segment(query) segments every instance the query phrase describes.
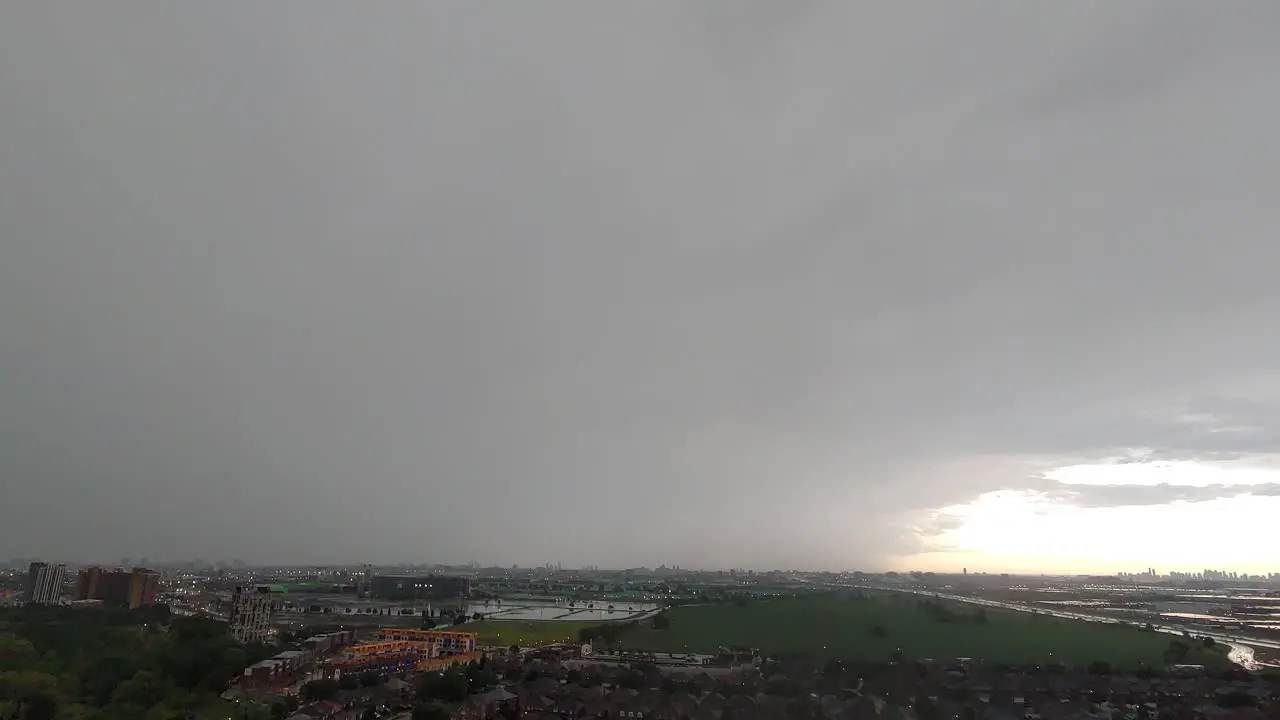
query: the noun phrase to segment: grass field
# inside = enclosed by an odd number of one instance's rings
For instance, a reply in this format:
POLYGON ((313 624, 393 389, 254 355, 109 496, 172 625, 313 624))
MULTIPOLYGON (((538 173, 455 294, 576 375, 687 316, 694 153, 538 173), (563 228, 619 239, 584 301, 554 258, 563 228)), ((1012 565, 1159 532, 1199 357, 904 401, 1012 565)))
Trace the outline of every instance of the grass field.
POLYGON ((506 645, 517 644, 527 646, 536 646, 561 642, 577 642, 579 632, 582 628, 599 624, 595 622, 583 621, 563 621, 551 620, 541 621, 485 620, 467 623, 458 629, 479 634, 478 642, 482 645, 506 645))
MULTIPOLYGON (((1103 660, 1118 666, 1164 663, 1163 653, 1174 636, 1131 628, 987 609, 986 624, 967 619, 940 622, 919 608, 915 597, 894 594, 863 600, 824 596, 756 601, 743 606, 727 603, 682 607, 669 610, 670 628, 656 631, 647 622, 622 637, 621 647, 662 652, 710 652, 721 646, 737 645, 760 648, 765 654, 806 653, 856 660, 886 660, 899 650, 908 658, 944 658, 967 657, 994 662, 1021 663, 1028 662, 1074 664, 1103 660), (876 627, 883 629, 883 636, 872 631, 876 627)), ((1220 657, 1222 653, 1197 652, 1187 662, 1204 662, 1207 656, 1220 657)), ((972 615, 977 609, 971 606, 953 606, 954 612, 972 615)))

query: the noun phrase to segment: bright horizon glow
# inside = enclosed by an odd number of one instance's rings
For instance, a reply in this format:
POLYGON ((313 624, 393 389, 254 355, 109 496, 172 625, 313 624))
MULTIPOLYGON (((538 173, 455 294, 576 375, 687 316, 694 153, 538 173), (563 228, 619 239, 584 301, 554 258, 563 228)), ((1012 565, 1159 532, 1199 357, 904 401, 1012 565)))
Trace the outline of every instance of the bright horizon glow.
MULTIPOLYGON (((943 508, 938 514, 957 520, 960 525, 942 533, 931 542, 938 549, 901 559, 913 569, 955 573, 966 567, 972 572, 1103 574, 1139 572, 1153 566, 1161 575, 1171 571, 1190 572, 1211 569, 1252 573, 1280 572, 1280 562, 1268 533, 1275 517, 1280 517, 1280 497, 1244 495, 1196 502, 1114 507, 1078 507, 1030 490, 1006 490, 988 493, 971 502, 943 508)), ((1071 485, 1171 485, 1200 487, 1217 484, 1246 486, 1280 481, 1280 472, 1256 467, 1225 467, 1192 462, 1073 465, 1046 473, 1045 478, 1071 485)))
POLYGON ((1153 486, 1162 484, 1193 487, 1202 487, 1212 485, 1256 485, 1280 481, 1280 471, 1255 465, 1237 464, 1213 464, 1190 461, 1155 461, 1111 464, 1086 464, 1066 466, 1045 473, 1044 478, 1071 485, 1128 485, 1153 486))

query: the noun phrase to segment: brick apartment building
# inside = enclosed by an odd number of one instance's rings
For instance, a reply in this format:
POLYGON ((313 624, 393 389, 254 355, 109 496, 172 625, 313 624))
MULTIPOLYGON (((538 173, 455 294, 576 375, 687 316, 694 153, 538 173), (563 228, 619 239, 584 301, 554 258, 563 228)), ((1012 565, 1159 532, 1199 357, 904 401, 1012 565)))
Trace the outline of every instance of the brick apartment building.
POLYGON ((103 604, 134 609, 154 604, 159 585, 159 573, 143 568, 105 570, 100 567, 90 567, 80 571, 76 600, 101 600, 103 604))

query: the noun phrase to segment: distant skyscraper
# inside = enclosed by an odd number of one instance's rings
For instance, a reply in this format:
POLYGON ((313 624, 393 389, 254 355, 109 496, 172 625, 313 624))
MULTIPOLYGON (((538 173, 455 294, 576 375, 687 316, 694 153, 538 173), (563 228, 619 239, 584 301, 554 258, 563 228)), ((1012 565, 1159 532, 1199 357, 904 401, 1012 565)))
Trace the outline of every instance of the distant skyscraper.
POLYGON ((26 598, 28 603, 37 604, 58 604, 61 598, 63 582, 66 568, 64 564, 53 564, 42 562, 32 562, 29 567, 26 598))
POLYGON ((232 635, 241 643, 264 642, 269 637, 271 613, 273 609, 274 601, 267 587, 237 586, 233 592, 230 622, 232 635))

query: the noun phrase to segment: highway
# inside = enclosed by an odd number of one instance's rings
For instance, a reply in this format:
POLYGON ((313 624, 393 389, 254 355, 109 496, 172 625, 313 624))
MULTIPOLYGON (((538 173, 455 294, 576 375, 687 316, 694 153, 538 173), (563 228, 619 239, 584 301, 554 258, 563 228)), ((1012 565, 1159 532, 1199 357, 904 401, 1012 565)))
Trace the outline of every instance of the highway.
MULTIPOLYGON (((874 589, 901 592, 1008 610, 1046 615, 1063 618, 1112 624, 1125 624, 1137 627, 1145 627, 1145 623, 1121 620, 1114 618, 1069 611, 1044 608, 951 594, 921 590, 913 590, 884 587, 874 589)), ((1200 637, 1208 637, 1230 646, 1229 659, 1247 669, 1253 670, 1263 666, 1254 659, 1254 647, 1280 649, 1280 641, 1243 637, 1179 626, 1152 623, 1153 630, 1179 636, 1185 633, 1200 637)))

